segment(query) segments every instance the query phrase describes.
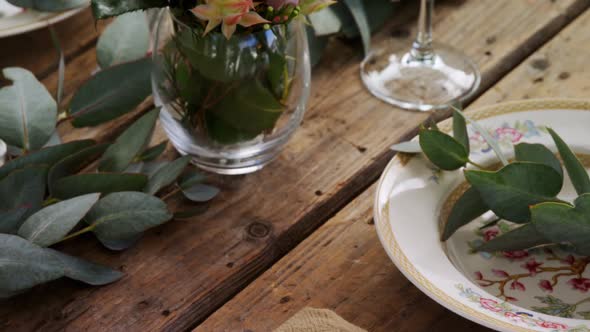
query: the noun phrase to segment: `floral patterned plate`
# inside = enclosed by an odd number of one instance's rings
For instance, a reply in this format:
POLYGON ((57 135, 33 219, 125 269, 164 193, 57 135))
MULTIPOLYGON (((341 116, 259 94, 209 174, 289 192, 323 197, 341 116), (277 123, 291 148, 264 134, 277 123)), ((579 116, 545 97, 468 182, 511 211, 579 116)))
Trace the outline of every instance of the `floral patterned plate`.
MULTIPOLYGON (((513 225, 504 221, 482 231, 479 227, 494 218, 491 212, 459 230, 445 244, 440 241, 440 230, 453 204, 467 187, 460 171, 444 173, 436 170, 424 157, 398 154, 388 165, 379 182, 375 205, 375 222, 379 237, 388 255, 409 280, 429 296, 454 312, 483 325, 500 331, 549 331, 590 332, 590 258, 577 256, 563 248, 539 249, 491 254, 474 252, 471 248, 509 230, 513 225)), ((590 101, 552 99, 521 101, 495 105, 467 112, 495 136, 507 157, 514 157, 512 145, 519 142, 542 143, 556 151, 554 144, 546 131, 546 126, 550 126, 561 135, 580 157, 585 165, 590 166, 590 145, 587 140, 590 121, 590 101)), ((479 134, 470 130, 472 159, 481 164, 491 164, 497 162, 493 152, 479 134)), ((576 193, 567 177, 560 198, 571 201, 576 193)), ((438 126, 449 133, 453 125, 448 119, 438 126)))
MULTIPOLYGON (((75 9, 63 12, 53 13, 45 13, 32 10, 27 10, 11 5, 5 0, 0 0, 0 38, 16 35, 43 28, 66 19, 83 10, 84 8, 75 9)), ((54 1, 52 0, 44 0, 47 1, 54 1)))

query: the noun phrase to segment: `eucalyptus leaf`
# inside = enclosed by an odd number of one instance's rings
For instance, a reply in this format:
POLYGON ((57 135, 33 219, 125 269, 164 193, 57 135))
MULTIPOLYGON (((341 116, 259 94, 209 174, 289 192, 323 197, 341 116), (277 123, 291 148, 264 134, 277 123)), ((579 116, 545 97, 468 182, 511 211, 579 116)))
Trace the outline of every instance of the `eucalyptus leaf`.
POLYGON ((83 282, 87 284, 97 286, 109 284, 119 279, 123 276, 122 272, 100 265, 83 260, 76 257, 70 256, 51 249, 46 249, 47 251, 52 253, 61 261, 64 268, 64 276, 76 280, 83 282))
POLYGON ((18 231, 18 235, 39 246, 46 247, 56 243, 63 239, 79 222, 99 199, 100 194, 96 193, 77 197, 68 200, 62 201, 44 208, 31 216, 22 224, 18 231))
POLYGON ((120 15, 133 11, 151 9, 149 8, 167 7, 169 4, 168 0, 96 0, 92 0, 92 9, 95 19, 103 19, 120 15))
POLYGON ((462 114, 458 113, 457 111, 453 111, 453 137, 464 146, 468 155, 470 151, 470 146, 469 137, 466 124, 466 121, 462 114))
POLYGON ((191 187, 196 184, 200 183, 204 181, 206 177, 205 174, 194 169, 190 169, 190 170, 184 173, 180 178, 178 182, 179 186, 184 189, 190 188, 191 187))
POLYGON ((197 202, 205 202, 209 201, 219 194, 220 190, 215 187, 203 184, 196 184, 187 188, 183 188, 182 191, 185 197, 192 201, 197 202))
POLYGON ((34 286, 66 276, 93 285, 102 285, 113 282, 123 275, 119 272, 69 256, 51 249, 42 248, 26 240, 14 235, 0 234, 0 297, 8 297, 22 292, 34 286))
POLYGON ((45 195, 46 188, 47 168, 39 166, 28 167, 14 171, 0 181, 0 213, 5 219, 0 220, 0 232, 5 233, 12 233, 16 232, 26 217, 40 209, 45 195))
POLYGON ((537 230, 533 223, 528 223, 501 235, 485 243, 476 249, 479 251, 493 252, 500 251, 505 251, 522 250, 550 243, 550 241, 537 230))
POLYGON ((5 234, 0 234, 0 297, 8 297, 17 294, 37 285, 63 277, 64 273, 61 261, 51 252, 35 245, 17 236, 5 234))
MULTIPOLYGON (((59 59, 58 64, 58 79, 56 97, 56 102, 59 108, 61 104, 63 96, 64 85, 65 79, 65 56, 56 30, 53 25, 49 25, 48 29, 50 33, 54 46, 58 54, 59 59)), ((81 0, 85 2, 88 0, 81 0)), ((57 0, 52 3, 58 2, 57 0)))
POLYGON ((391 150, 393 150, 397 152, 410 153, 414 154, 423 152, 422 151, 419 141, 418 140, 414 140, 412 141, 408 141, 399 143, 392 146, 391 145, 391 150))
POLYGON ((139 173, 144 174, 150 177, 154 174, 161 168, 167 165, 169 161, 150 161, 146 162, 140 162, 131 164, 124 172, 131 173, 139 173))
POLYGON ((190 162, 191 158, 190 156, 184 156, 173 161, 162 167, 149 178, 148 183, 144 191, 149 194, 154 195, 158 192, 163 188, 171 184, 179 177, 186 167, 190 162))
POLYGON ((329 37, 325 36, 316 36, 313 26, 307 26, 306 31, 308 42, 310 50, 310 62, 312 66, 316 65, 320 62, 322 54, 328 45, 329 37))
POLYGON ((531 208, 532 220, 535 227, 543 236, 555 243, 567 242, 573 245, 578 253, 585 255, 590 255, 590 215, 590 194, 583 194, 574 201, 574 206, 564 203, 551 202, 536 205, 531 208))
POLYGON ((107 195, 97 203, 87 215, 86 220, 91 226, 93 231, 100 241, 108 242, 131 238, 139 235, 146 230, 164 223, 172 218, 165 203, 157 198, 143 193, 135 192, 121 192, 107 195))
POLYGON ((50 168, 48 176, 48 185, 50 194, 54 195, 54 188, 55 184, 58 180, 67 176, 74 175, 95 160, 99 158, 102 153, 108 148, 109 144, 107 142, 102 144, 97 144, 78 151, 63 159, 58 162, 52 167, 50 168))
POLYGON ((79 174, 65 177, 60 179, 55 182, 53 192, 53 197, 60 199, 66 199, 91 193, 99 193, 106 194, 125 191, 142 191, 145 187, 148 181, 147 176, 142 174, 112 173, 89 173, 87 174, 79 174))
POLYGON ((137 60, 146 56, 150 45, 150 32, 147 19, 146 14, 142 12, 133 12, 124 14, 116 18, 105 30, 100 36, 96 46, 97 56, 97 60, 101 68, 106 68, 116 64, 137 60))
POLYGON ((43 12, 59 12, 69 10, 86 6, 89 4, 89 0, 7 0, 10 4, 23 8, 28 8, 43 12))
POLYGON ((515 159, 518 161, 532 162, 537 163, 544 164, 551 167, 563 177, 563 170, 560 162, 553 153, 553 152, 543 145, 541 144, 520 143, 520 144, 514 146, 515 154, 515 159))
POLYGON ((143 161, 152 161, 159 157, 166 149, 169 142, 165 141, 157 145, 147 149, 139 155, 138 160, 143 161))
POLYGON ((70 114, 73 118, 72 123, 75 127, 95 126, 114 119, 132 111, 151 94, 151 76, 152 64, 151 59, 145 58, 140 60, 121 64, 110 67, 99 72, 83 84, 76 92, 70 104, 70 114))
POLYGON ((484 201, 481 197, 478 190, 472 187, 470 187, 457 201, 453 207, 444 228, 442 236, 442 241, 445 241, 449 238, 461 227, 469 223, 489 210, 489 209, 484 201))
POLYGON ((550 128, 547 128, 554 141, 563 160, 565 167, 578 194, 590 193, 590 178, 584 166, 569 147, 557 133, 550 128))
POLYGON ((502 151, 496 140, 491 136, 487 130, 478 123, 469 117, 457 107, 451 105, 453 110, 461 115, 468 121, 475 131, 479 133, 493 150, 498 158, 504 166, 508 165, 509 163, 507 159, 502 152, 502 151))
POLYGON ((422 150, 429 160, 435 165, 441 169, 446 170, 455 170, 464 166, 468 161, 468 153, 464 146, 454 138, 446 134, 436 130, 430 130, 422 129, 419 134, 419 143, 422 150))
POLYGON ((530 221, 530 214, 529 207, 539 203, 558 200, 554 197, 560 192, 563 182, 561 176, 552 167, 542 164, 526 162, 514 162, 495 172, 475 170, 465 170, 465 177, 472 186, 479 191, 481 197, 488 207, 499 217, 513 222, 522 223, 530 221))
POLYGON ((0 179, 4 178, 11 172, 15 170, 34 165, 43 165, 49 167, 51 167, 61 160, 79 151, 89 147, 95 144, 95 141, 91 140, 79 140, 44 148, 42 149, 12 160, 1 167, 0 168, 0 179))
POLYGON ((143 234, 138 234, 125 238, 106 238, 104 237, 100 238, 100 242, 107 248, 111 250, 118 251, 124 250, 129 248, 134 245, 142 238, 143 234))
POLYGON ((144 148, 148 142, 153 132, 154 127, 159 114, 159 109, 154 109, 143 116, 125 130, 117 139, 115 143, 110 146, 102 157, 99 166, 99 171, 112 172, 120 172, 125 170, 144 148))
POLYGON ((20 147, 28 151, 42 148, 54 132, 57 121, 57 104, 47 90, 35 77, 30 71, 21 68, 13 67, 3 69, 3 74, 6 79, 13 81, 13 85, 4 87, 0 91, 0 137, 8 144, 20 147))
POLYGON ((344 0, 343 3, 349 8, 352 15, 360 32, 361 38, 363 42, 363 46, 365 54, 368 54, 370 50, 371 34, 371 30, 366 12, 362 0, 344 0))

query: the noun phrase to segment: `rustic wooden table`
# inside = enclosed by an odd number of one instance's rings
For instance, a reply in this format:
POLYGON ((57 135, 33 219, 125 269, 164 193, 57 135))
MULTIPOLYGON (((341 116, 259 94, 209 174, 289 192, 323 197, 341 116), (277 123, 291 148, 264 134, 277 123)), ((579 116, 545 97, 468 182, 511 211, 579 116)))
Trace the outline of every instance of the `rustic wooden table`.
MULTIPOLYGON (((358 73, 360 44, 347 44, 334 40, 328 53, 313 73, 313 95, 303 124, 279 159, 257 174, 225 180, 215 179, 224 190, 203 215, 188 221, 173 221, 148 233, 136 247, 122 253, 109 252, 87 238, 78 239, 58 248, 125 271, 123 280, 104 287, 90 287, 67 280, 44 285, 0 305, 0 329, 8 331, 177 331, 193 329, 197 331, 270 331, 305 306, 331 309, 351 322, 371 331, 481 331, 485 329, 446 310, 418 290, 397 270, 381 248, 371 221, 375 182, 392 156, 391 145, 413 135, 418 125, 434 117, 438 119, 446 114, 412 113, 393 108, 373 98, 362 86, 358 73)), ((483 75, 482 87, 469 108, 509 100, 543 97, 590 97, 589 65, 590 21, 589 0, 486 0, 470 1, 449 0, 438 3, 435 27, 437 39, 460 48, 479 64, 483 75)), ((56 26, 67 55, 66 92, 71 94, 96 67, 94 44, 103 24, 96 27, 87 11, 56 26)), ((51 91, 57 89, 56 56, 46 29, 0 41, 0 67, 21 66, 32 70, 51 91)), ((416 5, 402 5, 389 25, 373 38, 375 47, 390 42, 407 46, 414 32, 416 5)), ((105 141, 112 139, 136 113, 115 122, 96 128, 74 130, 66 123, 59 129, 66 140, 84 137, 105 141)), ((159 131, 154 139, 159 142, 165 138, 159 131)), ((188 204, 180 199, 173 204, 188 204)))

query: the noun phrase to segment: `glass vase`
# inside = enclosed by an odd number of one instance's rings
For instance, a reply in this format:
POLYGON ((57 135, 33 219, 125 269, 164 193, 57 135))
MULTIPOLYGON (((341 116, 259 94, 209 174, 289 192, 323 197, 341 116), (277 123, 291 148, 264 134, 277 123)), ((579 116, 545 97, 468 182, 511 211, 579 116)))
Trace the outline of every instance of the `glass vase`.
POLYGON ((308 44, 304 25, 298 19, 286 25, 276 25, 255 31, 238 31, 229 40, 219 32, 203 33, 203 25, 188 11, 164 9, 159 13, 154 31, 154 41, 152 85, 156 105, 161 107, 160 122, 173 145, 182 155, 190 155, 194 164, 203 169, 220 174, 245 174, 260 170, 278 155, 301 122, 305 111, 310 89, 310 66, 308 44))

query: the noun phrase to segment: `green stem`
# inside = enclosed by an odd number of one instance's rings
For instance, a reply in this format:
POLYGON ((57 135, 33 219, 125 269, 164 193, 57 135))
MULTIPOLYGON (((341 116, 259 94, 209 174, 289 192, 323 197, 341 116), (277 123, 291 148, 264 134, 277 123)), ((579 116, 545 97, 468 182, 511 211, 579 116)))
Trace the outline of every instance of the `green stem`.
POLYGON ((51 205, 60 201, 59 199, 51 197, 48 197, 42 204, 42 206, 45 207, 51 205))
POLYGON ((95 224, 93 224, 86 227, 65 237, 61 240, 56 243, 58 243, 63 242, 67 240, 71 239, 80 235, 90 232, 95 228, 95 224))

